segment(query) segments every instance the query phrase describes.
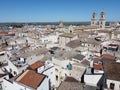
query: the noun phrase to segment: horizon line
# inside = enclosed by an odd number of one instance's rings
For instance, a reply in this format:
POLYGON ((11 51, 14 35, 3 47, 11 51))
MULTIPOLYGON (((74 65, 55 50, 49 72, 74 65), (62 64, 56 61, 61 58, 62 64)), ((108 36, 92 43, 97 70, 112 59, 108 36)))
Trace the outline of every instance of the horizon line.
MULTIPOLYGON (((43 22, 39 21, 41 22, 33 21, 27 21, 29 22, 25 21, 27 22, 21 21, 16 21, 14 22, 0 22, 1 23, 59 23, 61 21, 41 21, 43 22)), ((90 21, 62 21, 61 19, 62 22, 67 23, 76 23, 79 22, 77 23, 82 22, 92 22, 90 21)), ((108 22, 120 22, 120 21, 105 21, 108 22)))

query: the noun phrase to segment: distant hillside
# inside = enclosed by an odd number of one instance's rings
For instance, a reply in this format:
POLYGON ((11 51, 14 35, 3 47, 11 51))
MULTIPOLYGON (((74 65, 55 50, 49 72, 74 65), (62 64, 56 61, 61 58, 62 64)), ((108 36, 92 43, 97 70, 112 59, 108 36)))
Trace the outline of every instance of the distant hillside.
MULTIPOLYGON (((27 22, 23 23, 0 23, 0 26, 17 26, 20 27, 18 26, 29 25, 59 25, 59 22, 33 22, 25 23, 27 22)), ((90 22, 63 22, 65 26, 66 25, 90 25, 90 22)), ((107 27, 109 24, 109 22, 106 22, 107 27)))

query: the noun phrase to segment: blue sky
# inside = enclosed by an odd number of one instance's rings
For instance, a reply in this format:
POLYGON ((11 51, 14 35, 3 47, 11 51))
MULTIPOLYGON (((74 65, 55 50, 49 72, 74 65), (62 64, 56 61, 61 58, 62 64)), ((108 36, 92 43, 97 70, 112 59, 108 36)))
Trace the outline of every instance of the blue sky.
POLYGON ((62 20, 63 21, 90 21, 91 19, 92 13, 95 11, 97 14, 97 18, 99 19, 101 11, 104 11, 106 14, 106 21, 120 21, 120 0, 0 0, 0 22, 53 22, 62 20))

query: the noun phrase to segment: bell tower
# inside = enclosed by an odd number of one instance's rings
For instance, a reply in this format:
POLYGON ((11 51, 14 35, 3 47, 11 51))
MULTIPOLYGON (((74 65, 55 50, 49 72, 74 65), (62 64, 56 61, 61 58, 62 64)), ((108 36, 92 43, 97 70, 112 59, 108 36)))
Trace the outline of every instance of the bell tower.
POLYGON ((97 20, 96 16, 97 16, 96 12, 93 12, 91 22, 91 26, 97 26, 97 20))
POLYGON ((105 13, 103 12, 101 12, 99 22, 99 28, 103 28, 104 30, 105 26, 105 13))
POLYGON ((59 27, 62 28, 63 28, 64 24, 63 25, 63 21, 60 21, 59 23, 59 27))

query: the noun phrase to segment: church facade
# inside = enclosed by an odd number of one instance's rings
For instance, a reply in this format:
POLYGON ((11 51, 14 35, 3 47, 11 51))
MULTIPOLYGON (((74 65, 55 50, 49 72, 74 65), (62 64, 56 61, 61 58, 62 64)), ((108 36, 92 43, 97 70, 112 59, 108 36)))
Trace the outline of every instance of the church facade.
POLYGON ((93 12, 91 22, 91 26, 96 26, 103 29, 105 28, 105 22, 106 24, 105 19, 105 12, 101 12, 99 21, 97 20, 97 16, 96 12, 93 12))

